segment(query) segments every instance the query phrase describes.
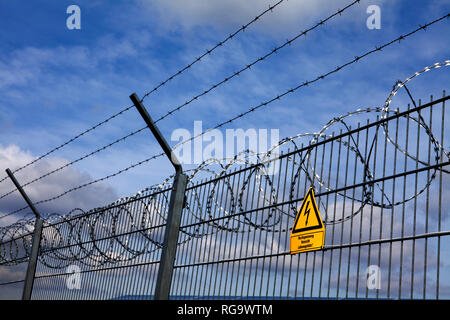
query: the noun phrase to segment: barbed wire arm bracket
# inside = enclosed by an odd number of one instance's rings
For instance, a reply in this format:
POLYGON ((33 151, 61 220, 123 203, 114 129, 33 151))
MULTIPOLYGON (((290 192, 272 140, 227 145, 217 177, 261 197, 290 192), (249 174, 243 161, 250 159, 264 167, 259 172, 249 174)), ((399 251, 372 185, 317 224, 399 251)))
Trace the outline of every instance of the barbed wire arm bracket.
POLYGON ((183 172, 181 164, 143 105, 141 101, 134 92, 130 98, 140 114, 174 167, 176 172, 174 179, 169 205, 166 228, 162 249, 160 265, 157 277, 155 292, 155 300, 168 300, 169 297, 175 259, 182 212, 185 202, 185 193, 188 177, 183 172))
POLYGON ((39 253, 39 249, 42 235, 43 224, 43 220, 41 216, 17 180, 9 168, 5 170, 7 174, 22 196, 36 217, 34 231, 32 239, 32 243, 31 252, 28 264, 22 296, 22 300, 30 300, 31 298, 33 286, 34 282, 37 263, 39 253))

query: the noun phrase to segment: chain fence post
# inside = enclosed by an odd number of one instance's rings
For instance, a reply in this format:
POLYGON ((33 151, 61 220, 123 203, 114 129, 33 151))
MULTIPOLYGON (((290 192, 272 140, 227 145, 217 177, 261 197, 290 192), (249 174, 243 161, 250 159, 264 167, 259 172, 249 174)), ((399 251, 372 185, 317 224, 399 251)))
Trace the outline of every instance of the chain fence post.
POLYGON ((22 300, 31 300, 32 292, 33 288, 38 257, 43 227, 43 220, 34 205, 29 198, 9 168, 5 170, 7 174, 14 184, 19 192, 22 196, 36 217, 34 230, 32 238, 32 242, 31 253, 29 259, 22 296, 22 300))
POLYGON ((150 116, 137 95, 133 93, 130 98, 151 131, 174 167, 176 171, 172 188, 170 199, 165 233, 164 236, 161 258, 156 282, 154 300, 168 300, 169 298, 172 279, 176 254, 179 231, 183 209, 185 202, 185 194, 188 178, 183 172, 181 164, 178 160, 165 139, 150 116))

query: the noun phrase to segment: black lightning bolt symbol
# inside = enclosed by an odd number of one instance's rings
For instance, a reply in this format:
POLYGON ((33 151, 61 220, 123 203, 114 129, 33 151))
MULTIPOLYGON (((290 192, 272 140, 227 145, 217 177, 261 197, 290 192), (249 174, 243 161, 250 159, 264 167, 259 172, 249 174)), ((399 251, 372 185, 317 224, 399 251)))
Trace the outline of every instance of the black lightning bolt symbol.
POLYGON ((309 212, 310 212, 309 203, 311 201, 308 201, 306 205, 307 210, 305 211, 304 215, 306 215, 306 219, 305 226, 309 225, 308 224, 309 212))

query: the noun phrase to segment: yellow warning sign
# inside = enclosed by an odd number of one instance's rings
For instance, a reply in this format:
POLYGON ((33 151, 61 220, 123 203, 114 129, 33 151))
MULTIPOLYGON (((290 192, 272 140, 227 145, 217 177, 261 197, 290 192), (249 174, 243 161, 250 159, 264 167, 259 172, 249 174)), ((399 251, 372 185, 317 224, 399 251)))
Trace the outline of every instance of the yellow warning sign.
POLYGON ((322 249, 324 245, 325 233, 325 228, 320 216, 317 205, 315 201, 313 188, 311 187, 308 191, 306 196, 304 199, 296 217, 294 225, 291 232, 290 241, 290 253, 292 254, 322 249))

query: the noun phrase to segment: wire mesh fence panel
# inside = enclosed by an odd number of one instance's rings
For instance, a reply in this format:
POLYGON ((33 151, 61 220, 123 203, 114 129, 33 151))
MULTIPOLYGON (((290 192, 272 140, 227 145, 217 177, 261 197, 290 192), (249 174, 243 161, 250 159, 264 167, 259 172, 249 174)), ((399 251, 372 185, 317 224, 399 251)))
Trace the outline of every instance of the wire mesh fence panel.
POLYGON ((169 189, 156 190, 150 190, 130 199, 123 200, 111 206, 47 225, 44 229, 40 256, 32 299, 152 299, 158 268, 167 212, 169 189))
POLYGON ((172 289, 172 297, 208 299, 221 298, 279 299, 326 298, 408 298, 419 299, 448 297, 447 283, 448 271, 441 259, 443 244, 447 242, 448 228, 443 228, 445 213, 443 181, 448 177, 449 159, 444 147, 445 104, 442 100, 410 108, 404 112, 391 110, 364 124, 356 123, 353 128, 341 118, 333 124, 335 130, 317 137, 308 145, 299 147, 263 164, 248 165, 188 188, 188 205, 184 212, 172 289), (291 255, 289 245, 290 231, 304 195, 311 186, 315 188, 318 207, 326 228, 325 246, 323 250, 291 255))

